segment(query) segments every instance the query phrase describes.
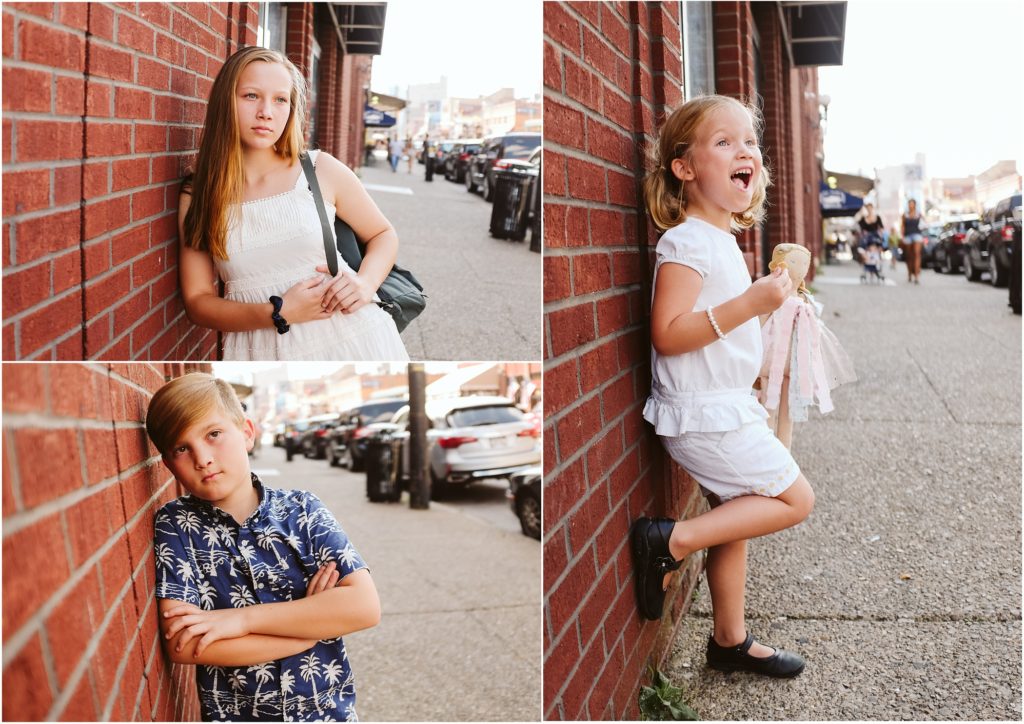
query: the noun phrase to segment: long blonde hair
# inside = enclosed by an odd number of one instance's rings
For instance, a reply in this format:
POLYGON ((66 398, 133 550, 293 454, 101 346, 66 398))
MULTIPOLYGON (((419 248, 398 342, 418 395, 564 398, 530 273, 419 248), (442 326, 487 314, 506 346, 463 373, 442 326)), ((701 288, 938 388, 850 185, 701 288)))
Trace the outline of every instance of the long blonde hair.
MULTIPOLYGON (((644 196, 649 213, 659 230, 666 230, 686 221, 687 199, 683 182, 674 175, 671 167, 673 159, 684 158, 693 165, 692 148, 701 125, 712 112, 730 105, 745 109, 750 115, 756 131, 760 136, 763 126, 763 118, 756 106, 723 95, 708 95, 695 98, 683 104, 668 116, 649 155, 649 172, 644 181, 644 196)), ((767 188, 772 184, 767 165, 763 165, 760 175, 755 181, 754 191, 750 206, 742 212, 732 214, 732 225, 738 229, 750 228, 761 221, 765 214, 767 188)))
POLYGON ((252 45, 237 51, 223 65, 212 86, 203 133, 193 176, 185 181, 182 192, 191 194, 192 200, 184 221, 184 244, 188 247, 206 251, 215 259, 227 259, 226 247, 229 216, 241 202, 244 176, 235 97, 239 76, 251 62, 280 63, 291 74, 290 114, 280 138, 274 146, 275 154, 294 163, 305 148, 303 132, 306 115, 306 84, 304 78, 292 62, 280 52, 252 45))

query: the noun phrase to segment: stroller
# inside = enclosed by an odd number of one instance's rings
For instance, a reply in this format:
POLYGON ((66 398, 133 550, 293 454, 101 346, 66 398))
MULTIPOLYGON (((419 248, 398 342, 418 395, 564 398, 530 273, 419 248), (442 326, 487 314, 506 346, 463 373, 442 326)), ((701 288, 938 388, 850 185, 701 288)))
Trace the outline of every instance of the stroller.
POLYGON ((880 237, 875 234, 866 234, 859 249, 862 266, 862 272, 860 278, 861 283, 884 283, 885 279, 883 270, 882 249, 882 243, 880 237))

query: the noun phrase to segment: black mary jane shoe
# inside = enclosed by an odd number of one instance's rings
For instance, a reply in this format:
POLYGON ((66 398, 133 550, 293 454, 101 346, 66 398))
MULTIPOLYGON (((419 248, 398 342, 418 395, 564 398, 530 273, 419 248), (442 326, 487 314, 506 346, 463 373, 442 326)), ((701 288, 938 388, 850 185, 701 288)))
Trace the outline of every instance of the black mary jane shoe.
POLYGON ((768 657, 755 657, 749 654, 749 650, 754 641, 753 635, 749 633, 743 643, 733 647, 724 647, 717 644, 712 635, 709 639, 707 650, 707 662, 710 667, 723 672, 742 671, 749 671, 771 677, 788 678, 798 676, 805 668, 805 660, 797 654, 776 648, 775 653, 768 657))
POLYGON ((663 585, 664 575, 681 567, 682 561, 674 560, 669 551, 669 540, 676 521, 666 518, 653 518, 641 517, 635 521, 631 528, 630 539, 638 605, 641 615, 648 620, 656 620, 661 617, 665 596, 663 585))

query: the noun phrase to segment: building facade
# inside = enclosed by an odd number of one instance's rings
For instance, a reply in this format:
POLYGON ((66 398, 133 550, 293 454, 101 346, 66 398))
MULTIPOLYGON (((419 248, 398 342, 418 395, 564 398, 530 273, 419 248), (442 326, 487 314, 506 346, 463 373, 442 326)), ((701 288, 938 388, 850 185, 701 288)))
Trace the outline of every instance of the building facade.
POLYGON ((311 115, 308 140, 353 167, 360 165, 363 151, 362 118, 372 53, 379 52, 386 4, 236 3, 56 3, 4 4, 3 9, 3 359, 208 359, 217 356, 218 334, 192 325, 185 316, 177 282, 177 203, 180 181, 193 164, 204 124, 206 102, 214 78, 226 58, 243 46, 259 44, 284 51, 310 82, 311 115))
POLYGON ((818 189, 822 174, 816 64, 841 62, 845 4, 721 2, 551 2, 544 5, 545 258, 544 262, 545 386, 544 468, 544 718, 549 719, 638 719, 637 693, 649 670, 664 659, 701 571, 699 556, 691 556, 670 592, 661 622, 644 622, 637 613, 627 530, 640 514, 686 517, 704 506, 696 483, 668 458, 641 414, 650 387, 649 311, 656 232, 643 209, 641 183, 646 171, 645 150, 668 112, 686 99, 708 91, 748 99, 761 105, 766 123, 761 145, 773 177, 767 222, 737 237, 752 277, 765 273, 772 246, 783 241, 804 244, 818 257, 822 242, 818 189))

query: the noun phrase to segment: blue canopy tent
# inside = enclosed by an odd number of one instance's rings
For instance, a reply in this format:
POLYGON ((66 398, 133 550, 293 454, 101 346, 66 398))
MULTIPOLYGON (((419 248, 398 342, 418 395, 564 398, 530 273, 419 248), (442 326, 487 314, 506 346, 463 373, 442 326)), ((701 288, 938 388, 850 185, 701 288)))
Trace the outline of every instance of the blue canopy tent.
POLYGON ((823 217, 842 217, 853 216, 863 207, 863 199, 847 192, 840 188, 830 188, 823 180, 819 186, 819 201, 823 217))

